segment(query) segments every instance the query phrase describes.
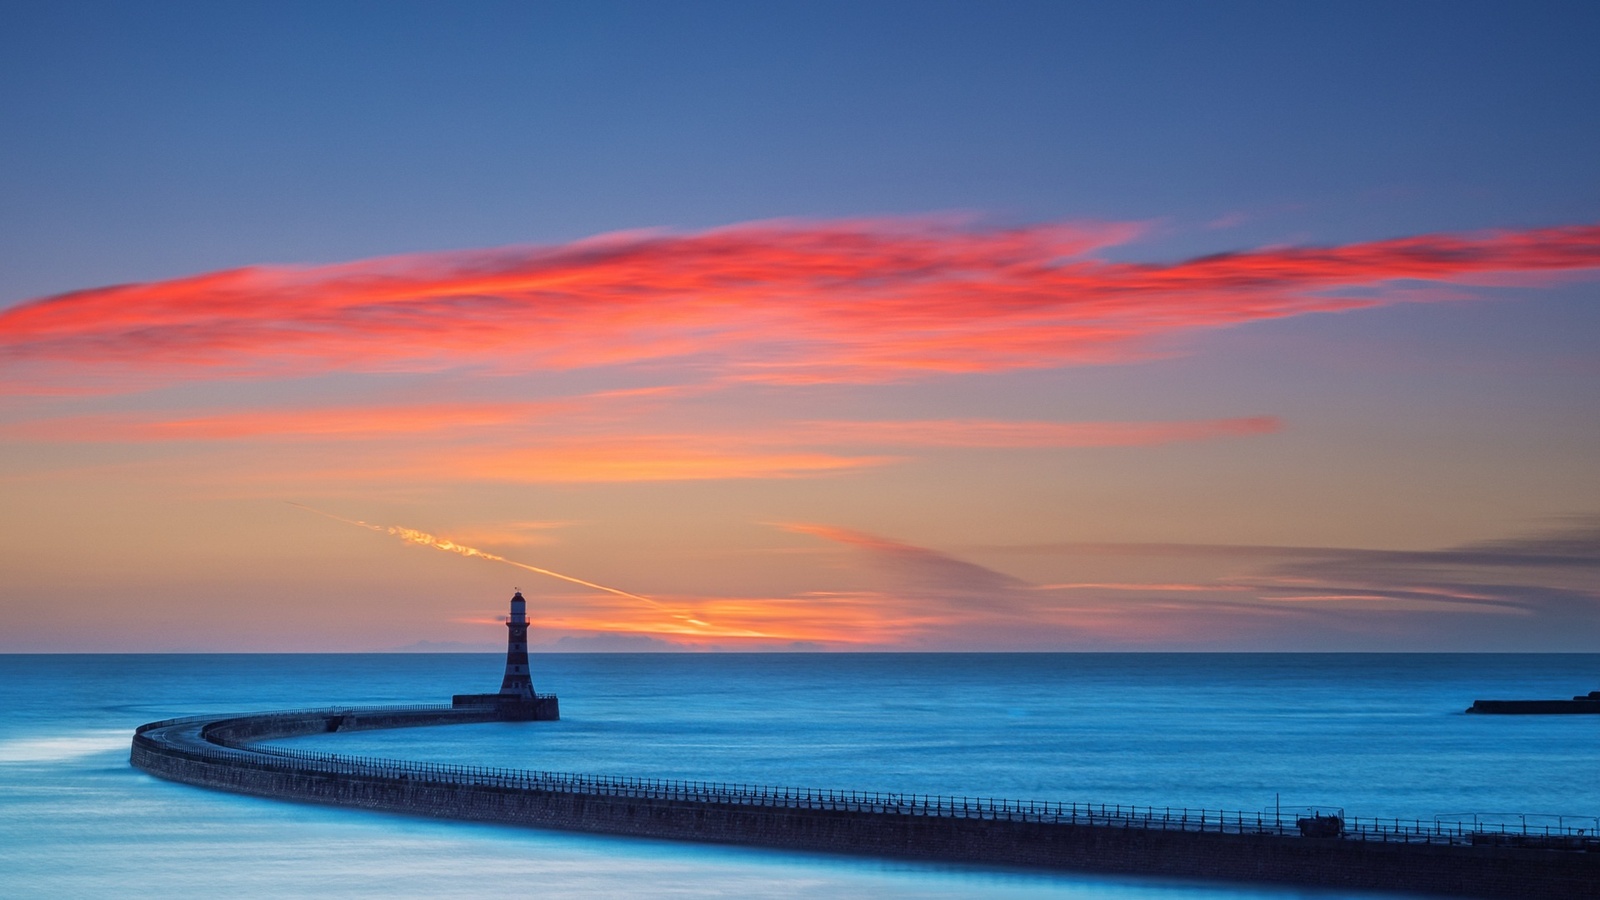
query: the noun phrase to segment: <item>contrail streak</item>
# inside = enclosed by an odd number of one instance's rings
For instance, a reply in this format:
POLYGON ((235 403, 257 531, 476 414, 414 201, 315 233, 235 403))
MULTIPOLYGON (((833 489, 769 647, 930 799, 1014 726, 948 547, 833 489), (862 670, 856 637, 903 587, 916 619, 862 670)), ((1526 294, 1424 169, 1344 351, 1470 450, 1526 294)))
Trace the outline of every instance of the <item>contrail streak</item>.
POLYGON ((292 506, 344 523, 391 535, 409 543, 431 547, 465 556, 503 563, 529 571, 645 603, 659 609, 670 611, 664 604, 647 597, 517 561, 438 537, 429 533, 399 526, 383 526, 346 518, 320 510, 301 503, 286 501, 292 506))

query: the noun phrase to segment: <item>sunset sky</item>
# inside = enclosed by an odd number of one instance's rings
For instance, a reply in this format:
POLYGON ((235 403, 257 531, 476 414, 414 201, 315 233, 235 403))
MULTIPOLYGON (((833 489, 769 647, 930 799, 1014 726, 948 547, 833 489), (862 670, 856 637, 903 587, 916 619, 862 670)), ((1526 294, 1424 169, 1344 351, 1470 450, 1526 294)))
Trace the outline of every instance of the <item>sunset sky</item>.
POLYGON ((493 649, 512 588, 528 595, 535 649, 906 650, 1600 650, 1600 4, 1582 3, 1001 3, 0 3, 0 652, 493 649))

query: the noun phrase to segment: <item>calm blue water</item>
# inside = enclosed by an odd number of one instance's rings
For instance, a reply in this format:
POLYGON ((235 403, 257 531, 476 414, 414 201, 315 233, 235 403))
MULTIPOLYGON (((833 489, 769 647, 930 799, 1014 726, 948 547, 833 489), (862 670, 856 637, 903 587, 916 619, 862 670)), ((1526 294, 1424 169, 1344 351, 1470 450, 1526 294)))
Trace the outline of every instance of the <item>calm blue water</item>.
MULTIPOLYGON (((1254 810, 1319 805, 1363 816, 1554 814, 1600 817, 1593 762, 1600 717, 1474 717, 1461 712, 1476 697, 1563 697, 1600 687, 1600 655, 723 655, 543 655, 535 659, 535 684, 562 697, 563 721, 320 735, 291 742, 310 749, 567 771, 806 786, 1254 810)), ((1189 900, 1342 896, 1337 894, 947 867, 618 839, 424 820, 231 796, 158 781, 127 766, 128 741, 136 724, 173 715, 313 706, 446 701, 450 692, 494 689, 502 660, 494 655, 0 656, 0 896, 147 896, 184 891, 261 896, 381 896, 510 895, 877 897, 980 896, 1189 900)))

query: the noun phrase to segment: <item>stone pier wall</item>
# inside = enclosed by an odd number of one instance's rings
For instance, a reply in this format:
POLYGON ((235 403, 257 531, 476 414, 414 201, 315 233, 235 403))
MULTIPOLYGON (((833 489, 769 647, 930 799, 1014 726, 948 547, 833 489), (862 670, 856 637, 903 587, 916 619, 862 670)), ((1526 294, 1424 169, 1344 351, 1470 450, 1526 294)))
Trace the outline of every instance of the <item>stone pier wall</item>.
POLYGON ((1276 834, 1234 834, 913 813, 897 810, 818 808, 814 804, 763 797, 737 802, 666 796, 622 796, 613 792, 535 788, 487 771, 469 776, 447 770, 387 772, 375 766, 339 766, 240 746, 248 741, 325 731, 492 720, 492 715, 459 710, 394 712, 351 710, 284 716, 240 717, 141 730, 133 742, 132 764, 155 775, 177 781, 247 794, 427 816, 660 839, 685 840, 922 860, 1236 882, 1273 883, 1468 897, 1600 898, 1600 853, 1516 847, 1388 843, 1276 834))

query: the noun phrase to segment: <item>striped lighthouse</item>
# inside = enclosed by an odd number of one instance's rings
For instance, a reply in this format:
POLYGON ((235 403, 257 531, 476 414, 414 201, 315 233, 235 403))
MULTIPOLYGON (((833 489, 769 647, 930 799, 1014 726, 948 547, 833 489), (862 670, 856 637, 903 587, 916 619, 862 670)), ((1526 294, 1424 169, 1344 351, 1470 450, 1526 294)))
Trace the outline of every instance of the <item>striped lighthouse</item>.
POLYGON ((516 591, 510 602, 510 614, 506 623, 508 630, 508 645, 505 672, 500 690, 501 695, 517 697, 526 700, 532 700, 534 696, 527 649, 527 637, 529 624, 526 614, 526 602, 520 591, 516 591))

